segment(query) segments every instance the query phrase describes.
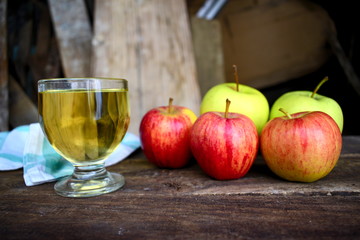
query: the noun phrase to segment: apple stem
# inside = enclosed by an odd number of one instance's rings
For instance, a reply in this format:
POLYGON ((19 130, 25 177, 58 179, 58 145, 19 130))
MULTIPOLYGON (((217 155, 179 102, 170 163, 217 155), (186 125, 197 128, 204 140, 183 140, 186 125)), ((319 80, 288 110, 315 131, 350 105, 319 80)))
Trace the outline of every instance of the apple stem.
POLYGON ((231 101, 228 99, 226 99, 226 105, 224 117, 227 118, 228 116, 229 109, 231 101))
POLYGON ((292 119, 292 116, 286 111, 282 108, 280 108, 279 111, 280 111, 286 115, 289 119, 292 119))
POLYGON ((238 74, 237 67, 234 63, 233 67, 234 69, 234 76, 236 84, 236 91, 239 92, 239 83, 238 74))
POLYGON ((173 98, 169 98, 168 112, 170 114, 172 111, 173 98))
POLYGON ((313 92, 311 96, 311 98, 314 98, 315 95, 321 86, 327 81, 328 81, 328 76, 326 76, 317 86, 313 92))

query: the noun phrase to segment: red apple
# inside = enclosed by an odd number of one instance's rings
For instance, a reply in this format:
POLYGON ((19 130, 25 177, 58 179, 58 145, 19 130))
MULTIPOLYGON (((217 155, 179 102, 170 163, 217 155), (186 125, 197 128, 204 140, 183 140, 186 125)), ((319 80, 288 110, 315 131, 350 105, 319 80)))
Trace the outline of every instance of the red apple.
POLYGON ((281 109, 287 116, 282 117, 278 117, 271 120, 265 125, 260 138, 260 148, 264 159, 269 168, 277 175, 282 178, 290 181, 309 182, 313 182, 322 178, 329 174, 336 164, 339 158, 342 146, 342 138, 340 130, 334 119, 327 114, 319 111, 294 113, 290 115, 281 109))
POLYGON ((256 126, 250 118, 240 113, 228 113, 230 102, 227 98, 226 112, 207 112, 201 115, 194 124, 191 133, 190 144, 192 152, 199 165, 204 172, 215 179, 222 180, 236 179, 242 177, 248 172, 254 161, 257 154, 259 141, 256 126))
POLYGON ((183 167, 188 163, 192 156, 191 153, 189 140, 190 130, 197 117, 190 109, 180 106, 171 105, 173 100, 171 97, 169 101, 169 106, 163 106, 155 108, 147 112, 142 119, 139 130, 140 134, 141 146, 145 155, 149 161, 162 168, 179 168, 183 167))

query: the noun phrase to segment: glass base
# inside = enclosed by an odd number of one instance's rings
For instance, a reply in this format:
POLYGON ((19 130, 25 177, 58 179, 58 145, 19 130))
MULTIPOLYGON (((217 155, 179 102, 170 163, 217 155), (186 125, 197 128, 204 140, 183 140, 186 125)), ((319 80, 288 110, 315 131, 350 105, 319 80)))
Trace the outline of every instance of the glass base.
POLYGON ((54 188, 57 194, 66 197, 89 197, 96 196, 112 192, 117 190, 121 188, 125 183, 125 178, 121 174, 108 172, 105 168, 99 169, 97 171, 85 172, 75 168, 73 175, 59 180, 55 185, 54 188))

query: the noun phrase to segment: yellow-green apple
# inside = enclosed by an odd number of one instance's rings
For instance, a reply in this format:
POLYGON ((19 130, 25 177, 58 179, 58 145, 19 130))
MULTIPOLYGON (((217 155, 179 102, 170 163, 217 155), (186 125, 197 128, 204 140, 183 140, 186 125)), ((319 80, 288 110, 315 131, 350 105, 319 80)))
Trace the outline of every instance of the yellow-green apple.
POLYGON ((326 113, 330 115, 334 119, 338 126, 341 133, 343 129, 343 114, 342 110, 340 106, 336 101, 330 98, 316 93, 323 83, 324 83, 329 79, 326 76, 317 86, 313 92, 309 91, 292 91, 284 94, 279 97, 274 103, 271 108, 270 113, 270 120, 276 117, 282 116, 282 114, 279 110, 280 107, 287 110, 289 114, 306 111, 321 111, 326 113))
POLYGON ((243 114, 247 116, 255 123, 259 135, 263 127, 268 120, 269 116, 269 105, 267 100, 265 96, 258 90, 252 87, 243 84, 239 84, 237 76, 236 66, 234 66, 235 70, 235 83, 225 83, 219 84, 211 88, 204 96, 201 103, 200 110, 200 114, 211 111, 216 111, 220 112, 223 111, 223 104, 227 98, 231 99, 232 104, 231 105, 230 112, 234 112, 243 114))
POLYGON ((198 117, 191 130, 190 144, 192 152, 200 167, 206 174, 215 179, 222 180, 236 179, 245 175, 249 170, 252 165, 257 154, 259 141, 256 126, 250 118, 242 114, 228 112, 230 102, 228 99, 225 112, 207 112, 198 117))
POLYGON ((141 121, 139 130, 140 134, 141 146, 145 155, 149 161, 162 168, 180 168, 185 166, 190 160, 192 156, 190 148, 190 130, 197 117, 190 109, 180 106, 172 105, 173 99, 171 97, 168 106, 161 106, 150 110, 144 115, 141 121))
POLYGON ((260 147, 262 155, 268 167, 277 175, 282 178, 290 181, 307 182, 314 182, 324 177, 330 173, 335 166, 339 158, 342 146, 342 138, 341 133, 335 121, 328 114, 318 111, 304 112, 289 114, 282 109, 281 110, 285 116, 275 118, 271 120, 265 125, 260 138, 260 147))

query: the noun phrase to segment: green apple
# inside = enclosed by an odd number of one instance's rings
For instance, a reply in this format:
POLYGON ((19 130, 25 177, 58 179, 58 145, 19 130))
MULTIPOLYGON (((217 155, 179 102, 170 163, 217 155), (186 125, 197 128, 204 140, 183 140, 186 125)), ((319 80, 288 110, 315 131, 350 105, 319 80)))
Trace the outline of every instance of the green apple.
MULTIPOLYGON (((269 106, 268 102, 266 98, 261 92, 254 88, 246 85, 238 84, 237 73, 235 75, 236 83, 225 83, 219 84, 211 88, 204 96, 201 103, 200 110, 200 114, 211 111, 215 111, 219 112, 223 111, 223 103, 228 99, 232 102, 229 111, 243 114, 249 117, 254 123, 257 129, 258 134, 260 134, 263 127, 268 120, 269 116, 269 106)), ((234 65, 235 73, 236 73, 236 69, 234 65)))
POLYGON ((274 103, 271 108, 270 113, 270 120, 277 117, 283 116, 283 113, 279 111, 280 108, 287 109, 289 114, 306 111, 321 111, 326 113, 334 119, 338 126, 341 133, 343 129, 343 113, 341 108, 339 104, 334 100, 328 97, 316 93, 323 83, 324 83, 329 79, 326 76, 317 86, 313 92, 309 91, 294 91, 286 93, 280 96, 274 103))

